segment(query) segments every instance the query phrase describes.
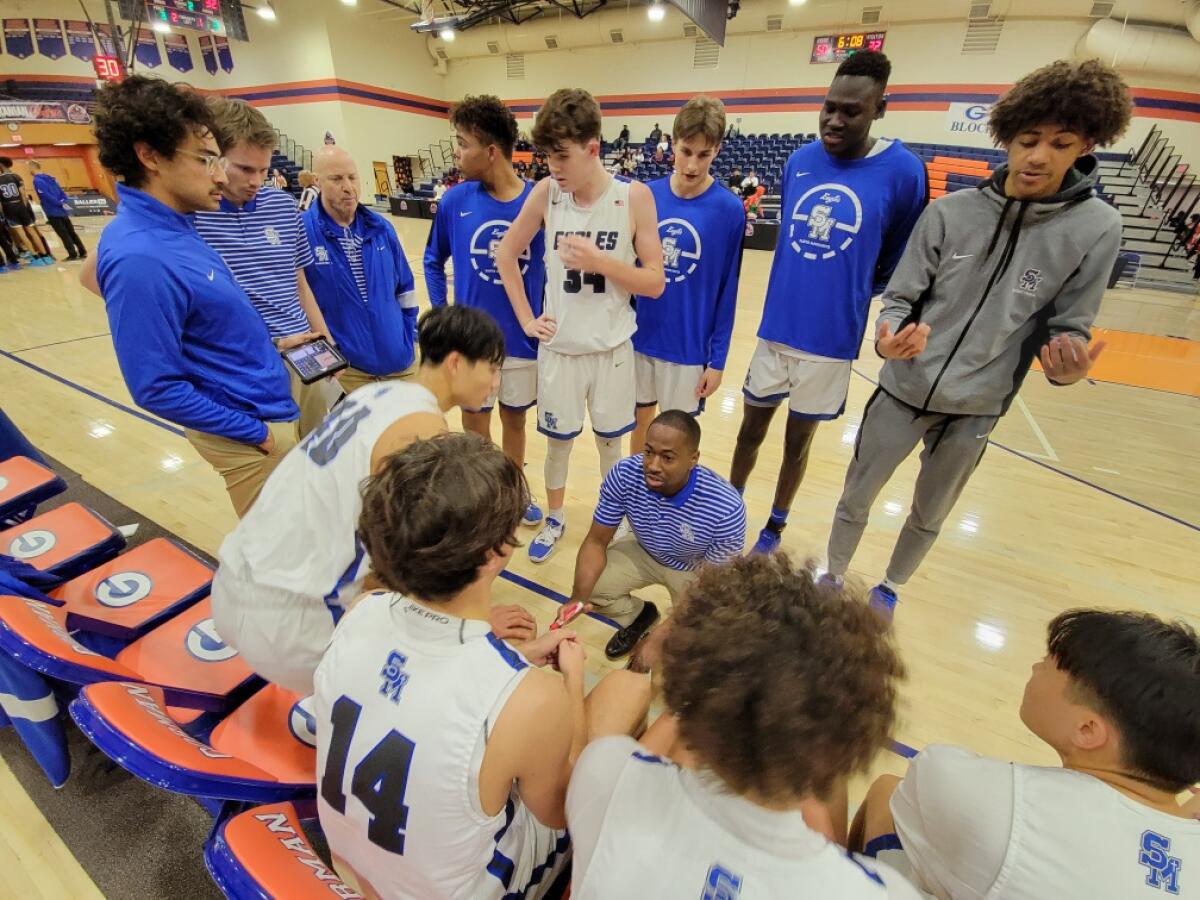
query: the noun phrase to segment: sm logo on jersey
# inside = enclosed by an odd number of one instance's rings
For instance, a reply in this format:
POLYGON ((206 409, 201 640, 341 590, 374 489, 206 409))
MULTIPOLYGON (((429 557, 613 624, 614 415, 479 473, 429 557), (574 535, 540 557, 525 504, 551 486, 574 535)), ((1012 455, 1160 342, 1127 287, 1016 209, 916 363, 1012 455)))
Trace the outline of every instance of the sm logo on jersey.
POLYGON ((741 876, 718 864, 713 864, 708 872, 701 900, 738 900, 743 880, 741 876))
POLYGON ((236 649, 226 644, 217 632, 213 619, 209 618, 199 622, 188 631, 185 640, 185 646, 189 654, 203 662, 221 662, 232 658, 237 655, 236 649))
MULTIPOLYGON (((616 249, 620 235, 619 231, 603 231, 597 231, 594 237, 596 246, 603 251, 610 251, 616 249)), ((557 249, 562 238, 572 235, 576 235, 589 238, 593 237, 592 231, 559 231, 554 234, 553 249, 557 249)))
POLYGON ((830 259, 849 248, 863 224, 862 204, 856 194, 845 185, 826 183, 811 188, 800 197, 791 210, 788 235, 790 245, 794 251, 811 260, 830 259))
POLYGON ((1179 857, 1170 856, 1168 852, 1171 845, 1170 838, 1148 830, 1142 833, 1139 857, 1139 864, 1148 868, 1146 883, 1150 887, 1164 889, 1167 893, 1177 895, 1181 892, 1179 880, 1181 861, 1179 857))
POLYGON ((682 282, 697 269, 702 253, 701 240, 699 234, 691 224, 681 218, 670 218, 659 222, 659 231, 664 257, 665 274, 670 282, 677 283, 682 282))
MULTIPOLYGON (((505 220, 491 220, 482 224, 473 234, 469 246, 470 259, 473 270, 485 282, 496 285, 502 284, 495 262, 496 251, 502 239, 512 224, 505 220)), ((518 260, 521 276, 525 275, 529 267, 531 256, 531 249, 527 247, 518 260)))
POLYGON ((94 589, 95 599, 102 605, 112 608, 121 608, 130 606, 144 599, 150 594, 153 587, 152 579, 144 573, 135 571, 126 571, 111 575, 97 583, 94 589))
POLYGON ((385 663, 380 672, 381 683, 380 694, 386 696, 394 703, 398 703, 400 695, 409 678, 409 674, 404 671, 404 667, 407 663, 407 657, 396 650, 392 650, 388 655, 385 663))

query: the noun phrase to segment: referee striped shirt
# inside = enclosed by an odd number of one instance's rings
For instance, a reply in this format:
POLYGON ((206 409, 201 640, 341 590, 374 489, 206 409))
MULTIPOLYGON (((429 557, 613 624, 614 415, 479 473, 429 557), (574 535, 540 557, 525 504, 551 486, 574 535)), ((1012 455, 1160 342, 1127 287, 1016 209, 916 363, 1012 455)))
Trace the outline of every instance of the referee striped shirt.
POLYGON ((706 466, 695 466, 685 486, 672 497, 650 491, 645 482, 641 454, 620 460, 602 483, 594 520, 602 525, 615 528, 624 517, 628 517, 633 533, 644 550, 661 565, 687 572, 705 563, 722 563, 742 553, 744 548, 746 515, 743 499, 729 483, 706 466))
POLYGON ((252 200, 239 208, 222 197, 219 210, 198 212, 193 215, 193 222, 198 233, 223 259, 265 323, 272 338, 277 339, 310 331, 310 325, 299 299, 296 272, 314 263, 314 257, 294 200, 290 195, 273 187, 264 186, 252 200))

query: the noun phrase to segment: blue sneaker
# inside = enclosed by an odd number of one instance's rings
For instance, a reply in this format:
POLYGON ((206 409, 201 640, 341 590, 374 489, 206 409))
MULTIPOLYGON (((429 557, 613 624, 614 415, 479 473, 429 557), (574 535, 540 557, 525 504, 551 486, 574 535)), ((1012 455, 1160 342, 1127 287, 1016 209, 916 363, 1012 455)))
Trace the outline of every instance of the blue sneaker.
POLYGON ((531 527, 539 524, 543 519, 543 512, 536 504, 531 502, 528 506, 521 521, 522 525, 531 527))
POLYGON ((32 267, 44 267, 51 264, 43 257, 38 257, 29 262, 28 265, 32 267))
POLYGON ((881 583, 872 588, 868 595, 868 606, 890 625, 893 620, 895 608, 898 601, 898 596, 895 591, 887 587, 881 583))
POLYGON ((779 547, 782 536, 780 532, 767 528, 763 528, 760 532, 757 540, 750 552, 751 555, 768 554, 772 553, 779 547))
POLYGON ((543 526, 529 546, 529 557, 532 562, 537 564, 544 563, 554 554, 558 542, 565 532, 565 525, 552 517, 547 516, 543 526))
POLYGON ((22 269, 23 267, 19 261, 15 263, 11 263, 4 267, 6 271, 17 271, 22 269))

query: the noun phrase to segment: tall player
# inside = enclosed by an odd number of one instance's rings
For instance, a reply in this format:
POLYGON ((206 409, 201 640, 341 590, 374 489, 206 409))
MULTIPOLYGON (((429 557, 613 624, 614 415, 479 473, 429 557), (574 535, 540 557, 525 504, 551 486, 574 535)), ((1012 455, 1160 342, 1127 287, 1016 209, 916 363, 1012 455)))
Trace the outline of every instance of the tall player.
MULTIPOLYGON (((498 399, 504 452, 520 467, 524 467, 526 443, 526 412, 537 400, 537 341, 525 334, 509 302, 496 267, 496 249, 534 187, 514 172, 511 158, 519 129, 515 117, 497 97, 486 96, 467 97, 450 112, 456 135, 455 161, 465 181, 449 190, 442 199, 429 236, 424 258, 424 272, 431 302, 436 307, 447 304, 445 262, 454 258, 454 303, 481 308, 494 317, 505 335, 506 352, 498 395, 489 397, 479 410, 462 409, 463 428, 490 439, 491 412, 498 399)), ((524 287, 534 313, 541 314, 545 272, 543 235, 539 232, 519 261, 524 287)), ((536 525, 544 518, 539 507, 531 502, 522 520, 524 525, 536 525)))
POLYGON ((770 517, 752 552, 769 552, 778 547, 790 508, 806 468, 812 439, 820 421, 838 418, 844 409, 853 362, 862 342, 871 295, 883 289, 928 198, 927 181, 923 163, 899 141, 870 137, 871 123, 884 115, 890 63, 882 53, 859 52, 840 64, 820 111, 820 141, 805 145, 791 154, 783 173, 782 210, 785 227, 774 257, 755 351, 744 384, 745 407, 729 478, 738 490, 744 490, 776 408, 786 397, 789 411, 784 450, 770 517))
MULTIPOLYGON (((469 307, 445 307, 425 313, 419 327, 420 366, 415 379, 366 385, 348 396, 272 473, 253 508, 219 547, 219 567, 212 586, 212 604, 217 630, 259 674, 292 690, 311 694, 313 674, 346 603, 356 597, 372 564, 356 532, 362 506, 361 483, 408 443, 446 431, 445 413, 455 406, 477 408, 496 387, 503 359, 504 337, 492 317, 469 307)), ((533 637, 534 619, 516 606, 497 608, 493 622, 500 637, 533 637)))
POLYGON ((698 96, 687 101, 675 118, 672 132, 675 151, 673 174, 648 184, 655 201, 664 260, 666 288, 660 300, 637 303, 637 329, 633 338, 637 384, 637 426, 631 439, 631 454, 641 453, 656 407, 666 410, 679 409, 696 416, 703 410, 704 400, 720 387, 733 325, 742 256, 745 215, 741 204, 711 176, 710 167, 720 148, 725 128, 724 104, 712 97, 698 96))
POLYGON ((538 113, 532 135, 535 145, 547 154, 551 177, 538 182, 497 250, 496 261, 506 292, 526 335, 538 339, 538 429, 549 438, 544 471, 548 502, 546 521, 529 548, 529 559, 538 564, 550 558, 565 531, 564 497, 572 442, 583 430, 585 407, 595 433, 603 478, 622 455, 619 438, 635 428, 635 377, 632 338, 637 323, 630 300, 635 293, 650 302, 662 295, 665 285, 654 198, 647 186, 617 178, 606 172, 600 160, 601 114, 594 97, 580 89, 562 89, 551 95, 538 113), (537 316, 530 305, 518 263, 543 225, 546 233, 545 258, 547 276, 544 312, 537 316))
POLYGON ((632 733, 644 720, 651 694, 650 678, 627 671, 612 672, 584 698, 584 649, 570 630, 551 631, 519 650, 488 632, 492 585, 511 557, 530 496, 520 468, 476 434, 456 434, 417 442, 389 459, 365 489, 359 529, 386 590, 363 596, 340 624, 316 674, 315 709, 318 725, 319 816, 337 866, 371 898, 535 898, 545 896, 566 860, 565 797, 572 766, 590 737, 632 733))

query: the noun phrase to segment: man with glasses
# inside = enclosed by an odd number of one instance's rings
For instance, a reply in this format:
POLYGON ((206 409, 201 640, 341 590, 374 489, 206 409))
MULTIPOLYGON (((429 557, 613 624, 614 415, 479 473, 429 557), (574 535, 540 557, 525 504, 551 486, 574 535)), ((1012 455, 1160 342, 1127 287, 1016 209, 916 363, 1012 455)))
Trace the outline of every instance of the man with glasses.
POLYGON ((131 394, 140 407, 182 427, 189 442, 221 474, 239 518, 251 507, 267 477, 295 442, 299 411, 291 396, 288 375, 264 323, 220 256, 199 237, 187 215, 218 208, 227 165, 218 151, 211 114, 202 97, 187 88, 155 78, 136 76, 98 90, 95 129, 101 162, 118 177, 119 209, 99 242, 96 278, 106 306, 118 362, 131 394))

